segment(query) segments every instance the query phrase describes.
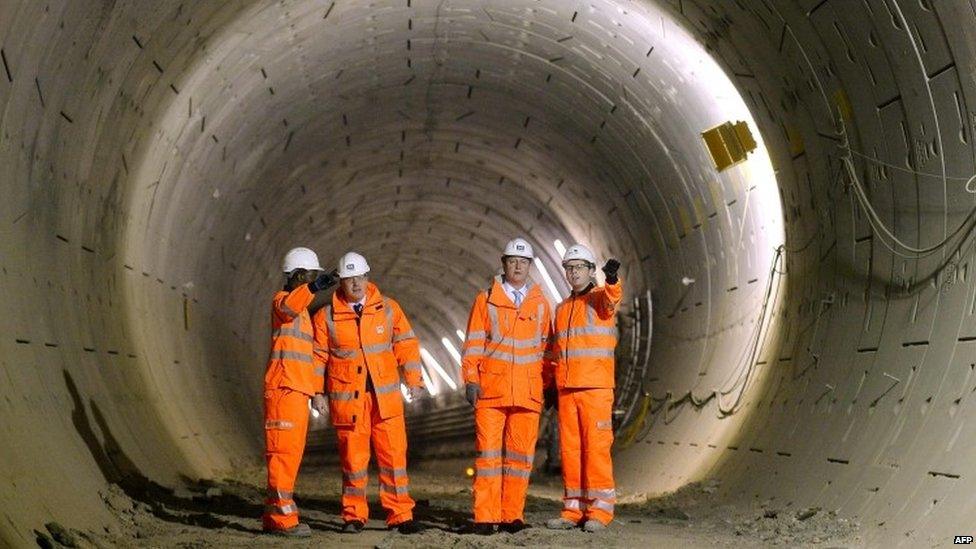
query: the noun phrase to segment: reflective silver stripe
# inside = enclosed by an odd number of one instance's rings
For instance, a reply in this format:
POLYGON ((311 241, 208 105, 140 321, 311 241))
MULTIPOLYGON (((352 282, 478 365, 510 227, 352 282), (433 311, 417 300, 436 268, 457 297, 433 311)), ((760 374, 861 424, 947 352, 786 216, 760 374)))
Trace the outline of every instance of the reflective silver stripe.
POLYGON ((476 356, 484 356, 485 354, 483 348, 471 346, 464 349, 462 355, 464 358, 476 356))
POLYGON ((576 499, 567 499, 563 501, 564 505, 564 509, 569 510, 581 510, 581 504, 580 500, 576 499))
POLYGON ((355 400, 357 397, 355 392, 329 392, 329 397, 331 400, 342 401, 355 400))
POLYGON ((321 377, 325 375, 325 368, 324 366, 322 367, 316 367, 313 372, 315 376, 317 376, 321 377))
POLYGON ((582 497, 582 490, 573 488, 575 489, 566 488, 564 491, 564 498, 578 498, 582 497))
POLYGON ((517 365, 533 364, 541 360, 542 356, 541 352, 534 353, 529 355, 514 355, 509 352, 496 352, 489 355, 490 358, 501 361, 513 363, 517 365))
POLYGON ((478 457, 483 459, 498 458, 502 457, 502 450, 482 450, 478 452, 478 457))
POLYGON ((511 451, 506 449, 504 457, 509 460, 518 461, 532 465, 534 457, 529 455, 511 451))
POLYGON ((491 339, 494 341, 498 341, 502 339, 502 336, 500 330, 497 308, 494 304, 488 303, 488 309, 491 326, 491 339))
POLYGON ((376 394, 384 394, 396 392, 399 388, 399 382, 394 382, 394 383, 382 386, 375 386, 374 390, 376 394))
POLYGON ((310 362, 313 360, 312 355, 295 351, 279 350, 273 350, 270 355, 270 360, 293 360, 306 362, 310 362))
POLYGON ((416 361, 409 361, 403 365, 403 369, 410 371, 419 371, 422 366, 420 362, 416 361))
POLYGON ((393 322, 393 309, 390 302, 388 298, 384 297, 383 300, 384 308, 386 312, 386 334, 392 335, 394 323, 393 322))
POLYGON ((339 347, 335 325, 334 316, 334 311, 331 305, 326 305, 325 308, 324 314, 326 321, 327 329, 329 334, 330 346, 333 350, 339 347))
POLYGON ((589 502, 589 507, 603 510, 609 512, 614 512, 614 505, 615 504, 598 499, 590 503, 589 502))
POLYGON ((543 316, 544 310, 544 303, 540 302, 537 309, 538 331, 538 337, 540 342, 545 342, 547 335, 548 330, 545 329, 543 316))
POLYGON ((357 471, 348 473, 343 470, 343 479, 349 481, 357 480, 362 479, 367 477, 368 473, 368 469, 364 469, 357 471))
POLYGON ((289 500, 293 499, 293 492, 289 491, 285 491, 269 488, 267 490, 267 496, 270 498, 282 500, 289 500))
POLYGON ((358 350, 354 349, 346 349, 333 347, 330 351, 332 355, 338 358, 351 358, 358 354, 358 350))
POLYGON ((503 467, 504 476, 514 476, 528 479, 531 475, 531 471, 519 469, 514 467, 508 466, 503 467))
POLYGON ((350 496, 356 496, 365 497, 365 488, 361 487, 349 486, 343 486, 343 494, 350 496))
POLYGON ((584 306, 587 312, 587 326, 595 326, 595 307, 591 306, 589 300, 584 300, 584 306))
POLYGON ((397 478, 404 478, 407 476, 407 472, 406 468, 394 468, 380 467, 380 473, 397 478))
POLYGON ((565 354, 566 358, 579 357, 613 358, 615 355, 614 350, 606 349, 568 349, 565 354))
POLYGON ((362 349, 364 353, 371 354, 392 351, 392 345, 388 342, 376 344, 368 345, 364 345, 362 349))
POLYGON ((410 331, 403 333, 394 335, 392 342, 395 343, 405 340, 410 339, 414 339, 417 337, 412 329, 410 331))
POLYGON ((498 342, 493 342, 493 345, 497 343, 498 347, 510 347, 516 349, 530 349, 539 347, 540 343, 540 337, 534 337, 527 339, 518 339, 507 337, 498 342))
MULTIPOLYGON (((300 328, 280 328, 273 331, 272 336, 276 338, 284 336, 294 337, 306 341, 310 342, 314 339, 312 335, 302 331, 300 328)), ((300 316, 295 320, 300 320, 300 316)))
POLYGON ((469 331, 465 337, 465 341, 474 340, 481 340, 485 339, 486 335, 486 331, 482 331, 469 331))
POLYGON ((383 491, 389 493, 394 493, 398 495, 403 495, 408 494, 409 490, 409 486, 397 486, 389 485, 385 483, 381 483, 380 488, 383 491))
POLYGON ((323 353, 328 352, 328 349, 320 346, 314 343, 313 348, 313 352, 323 353))
POLYGON ((499 476, 503 473, 501 467, 483 468, 478 468, 476 465, 476 476, 481 477, 499 476))
POLYGON ((617 336, 617 330, 615 327, 593 326, 582 326, 580 327, 574 327, 566 330, 562 330, 557 333, 557 338, 564 339, 573 336, 604 335, 617 336))
POLYGON ((296 504, 289 504, 284 506, 266 505, 265 510, 266 514, 271 514, 288 515, 292 514, 297 513, 298 510, 296 504))
POLYGON ((589 489, 584 491, 585 497, 590 498, 598 498, 607 500, 616 498, 615 489, 611 488, 612 489, 589 489))
POLYGON ((284 300, 282 300, 280 309, 288 316, 292 318, 299 317, 299 313, 294 311, 288 306, 284 300))

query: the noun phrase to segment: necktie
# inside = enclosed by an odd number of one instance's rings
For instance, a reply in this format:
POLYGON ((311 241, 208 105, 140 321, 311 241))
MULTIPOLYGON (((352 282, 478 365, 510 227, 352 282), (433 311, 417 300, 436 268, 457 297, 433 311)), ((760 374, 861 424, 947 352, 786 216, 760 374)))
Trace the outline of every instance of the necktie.
POLYGON ((362 311, 363 309, 363 305, 359 303, 355 303, 353 307, 355 312, 356 312, 357 316, 361 316, 362 311))
POLYGON ((515 298, 514 302, 516 307, 519 307, 521 303, 522 299, 521 293, 519 290, 515 290, 514 293, 514 298, 515 298))

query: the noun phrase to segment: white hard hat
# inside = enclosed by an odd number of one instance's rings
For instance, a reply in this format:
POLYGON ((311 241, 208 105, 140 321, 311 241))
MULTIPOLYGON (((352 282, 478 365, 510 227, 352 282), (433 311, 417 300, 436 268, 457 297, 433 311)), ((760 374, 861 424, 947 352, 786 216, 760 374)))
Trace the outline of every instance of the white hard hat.
POLYGON ((503 257, 513 256, 534 259, 534 252, 532 246, 524 238, 515 238, 507 243, 503 253, 503 257))
POLYGON ((575 260, 582 260, 592 265, 596 265, 596 260, 594 255, 590 249, 585 246, 579 244, 575 244, 567 249, 562 259, 562 264, 565 265, 568 261, 575 260))
POLYGON ((370 271, 369 265, 363 256, 354 252, 348 252, 340 258, 338 265, 339 278, 346 278, 363 275, 370 271))
POLYGON ((305 247, 296 247, 287 252, 284 258, 282 269, 284 273, 289 273, 297 269, 314 270, 322 270, 315 252, 305 247))

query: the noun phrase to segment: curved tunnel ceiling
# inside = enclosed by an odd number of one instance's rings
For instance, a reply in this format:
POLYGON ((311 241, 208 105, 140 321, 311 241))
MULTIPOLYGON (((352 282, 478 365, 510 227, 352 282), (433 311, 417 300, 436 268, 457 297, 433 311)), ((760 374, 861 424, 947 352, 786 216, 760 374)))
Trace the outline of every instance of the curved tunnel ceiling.
POLYGON ((350 248, 365 253, 382 288, 401 301, 431 352, 451 363, 438 341, 464 324, 470 300, 496 270, 499 247, 519 233, 533 240, 548 271, 558 276, 555 242, 588 241, 602 257, 621 257, 628 291, 620 364, 626 420, 618 432, 617 475, 622 492, 660 493, 709 474, 726 478, 719 495, 732 501, 775 496, 864 518, 868 540, 934 540, 967 525, 973 510, 970 424, 976 331, 968 233, 921 259, 877 232, 882 224, 913 247, 933 245, 965 221, 975 202, 965 179, 974 172, 972 136, 976 7, 969 4, 871 0, 856 5, 833 2, 445 1, 297 1, 272 3, 78 2, 12 2, 0 6, 0 144, 6 200, 0 202, 3 401, 0 491, 6 496, 0 538, 12 544, 31 543, 30 529, 53 518, 82 526, 109 520, 94 494, 125 463, 160 483, 211 474, 257 456, 259 398, 269 296, 280 282, 276 267, 286 248, 308 243, 328 262, 350 248), (710 126, 746 117, 769 151, 780 196, 772 196, 761 156, 718 175, 697 135, 710 126), (879 215, 872 226, 842 161, 840 129, 858 154, 850 164, 879 215), (654 297, 653 342, 647 362, 639 338, 648 292, 654 297), (740 112, 713 75, 708 54, 725 70, 745 101, 740 112))

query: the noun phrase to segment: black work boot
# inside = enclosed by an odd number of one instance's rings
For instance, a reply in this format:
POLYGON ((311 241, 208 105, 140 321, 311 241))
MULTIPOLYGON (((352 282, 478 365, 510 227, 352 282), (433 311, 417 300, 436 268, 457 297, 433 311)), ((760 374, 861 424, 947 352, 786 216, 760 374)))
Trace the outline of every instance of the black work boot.
POLYGON ((392 526, 391 525, 390 529, 395 529, 401 534, 407 535, 419 533, 419 532, 423 531, 423 527, 419 523, 412 519, 411 519, 392 526))
POLYGON ((462 528, 458 533, 467 535, 469 534, 487 536, 494 534, 494 523, 472 523, 462 528))
POLYGON ((360 521, 353 520, 351 521, 346 521, 342 529, 342 533, 350 533, 357 534, 361 532, 364 527, 364 523, 360 521))
POLYGON ((519 519, 515 519, 517 520, 507 523, 501 523, 499 526, 499 531, 514 534, 521 531, 532 527, 523 521, 519 519))

